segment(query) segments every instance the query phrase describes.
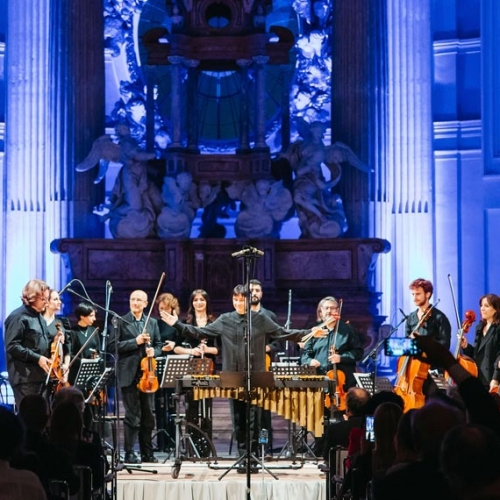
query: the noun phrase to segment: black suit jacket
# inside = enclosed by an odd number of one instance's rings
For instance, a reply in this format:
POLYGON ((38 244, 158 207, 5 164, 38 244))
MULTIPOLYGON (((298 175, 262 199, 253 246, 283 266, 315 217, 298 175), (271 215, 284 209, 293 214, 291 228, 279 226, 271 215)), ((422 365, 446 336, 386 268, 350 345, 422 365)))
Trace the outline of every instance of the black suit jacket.
MULTIPOLYGON (((137 383, 140 377, 140 367, 141 361, 146 355, 146 344, 138 345, 136 341, 137 336, 142 333, 136 324, 133 314, 130 312, 125 315, 118 322, 117 328, 112 328, 110 334, 110 340, 108 346, 108 352, 114 355, 115 349, 115 342, 118 354, 117 373, 118 383, 120 387, 127 387, 137 383)), ((151 339, 151 346, 155 351, 154 357, 162 355, 162 344, 157 320, 150 317, 146 330, 149 334, 151 339)))

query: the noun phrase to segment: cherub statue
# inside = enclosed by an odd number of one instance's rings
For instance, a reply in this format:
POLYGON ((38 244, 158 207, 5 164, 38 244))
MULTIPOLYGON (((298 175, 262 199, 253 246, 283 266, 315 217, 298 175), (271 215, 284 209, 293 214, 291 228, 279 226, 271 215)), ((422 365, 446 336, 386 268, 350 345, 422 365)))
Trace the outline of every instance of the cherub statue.
POLYGON ((235 233, 237 237, 255 238, 264 237, 270 237, 279 238, 281 223, 285 218, 293 204, 290 191, 284 187, 282 181, 271 181, 262 179, 254 182, 248 181, 233 182, 226 190, 230 198, 241 200, 240 211, 235 222, 235 233))
POLYGON ((293 199, 297 212, 302 237, 311 238, 337 237, 347 230, 347 222, 340 197, 332 192, 332 188, 339 182, 342 172, 341 168, 342 164, 347 163, 364 172, 371 172, 369 168, 360 161, 350 148, 341 142, 337 142, 330 146, 324 146, 323 137, 326 127, 323 122, 314 122, 309 125, 303 120, 298 124, 301 128, 301 136, 305 138, 292 144, 285 152, 280 155, 288 160, 295 176, 293 186, 293 199), (330 180, 326 180, 323 174, 322 165, 326 166, 331 175, 330 180))
POLYGON ((192 181, 191 173, 180 173, 175 177, 166 176, 164 180, 162 196, 163 202, 163 207, 157 219, 157 230, 159 238, 189 238, 193 221, 196 213, 196 209, 200 206, 200 202, 196 193, 196 187, 192 181))
POLYGON ((115 238, 138 238, 152 236, 154 232, 154 228, 157 214, 161 211, 162 202, 159 190, 148 178, 147 161, 154 158, 156 154, 148 153, 140 149, 137 142, 131 135, 129 126, 121 122, 115 127, 117 142, 113 141, 110 135, 104 135, 98 138, 94 143, 91 151, 83 161, 75 169, 80 172, 89 170, 99 163, 99 172, 93 183, 99 183, 104 178, 110 162, 121 163, 122 167, 117 176, 110 198, 109 212, 102 220, 110 219, 110 230, 115 238))

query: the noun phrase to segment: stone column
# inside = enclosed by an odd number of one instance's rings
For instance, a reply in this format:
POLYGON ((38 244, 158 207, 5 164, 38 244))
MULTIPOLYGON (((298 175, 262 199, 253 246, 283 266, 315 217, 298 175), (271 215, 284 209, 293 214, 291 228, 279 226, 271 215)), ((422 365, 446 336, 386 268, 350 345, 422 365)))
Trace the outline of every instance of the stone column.
MULTIPOLYGON (((103 77, 102 64, 98 75, 88 64, 94 36, 99 41, 101 49, 99 56, 102 62, 102 2, 98 0, 62 0, 58 2, 21 0, 8 3, 8 24, 6 80, 7 88, 7 156, 5 166, 5 232, 9 241, 1 258, 6 270, 4 289, 13 291, 7 295, 7 310, 19 305, 18 296, 22 286, 30 279, 36 277, 45 279, 56 288, 65 276, 60 258, 49 252, 52 239, 71 236, 80 228, 88 237, 96 234, 88 228, 98 219, 86 210, 84 222, 73 214, 75 184, 75 153, 78 149, 77 141, 83 144, 87 138, 86 153, 90 151, 91 142, 99 135, 78 111, 83 108, 88 114, 98 106, 101 135, 103 130, 103 103, 96 102, 95 95, 82 108, 78 107, 95 88, 103 89, 103 77)), ((86 207, 93 199, 88 192, 85 199, 86 207)))
POLYGON ((171 113, 172 135, 172 142, 169 147, 169 149, 182 149, 182 131, 181 127, 182 119, 182 111, 184 108, 182 105, 182 88, 181 84, 182 72, 182 64, 185 58, 177 56, 169 56, 168 60, 171 66, 171 90, 172 96, 171 113))
POLYGON ((254 56, 253 60, 255 64, 255 71, 256 89, 254 102, 262 104, 263 105, 256 105, 255 116, 256 116, 255 139, 255 145, 254 149, 262 151, 269 151, 265 139, 265 131, 266 127, 265 118, 266 103, 265 92, 265 66, 269 60, 269 56, 254 56))
POLYGON ((248 59, 241 59, 236 61, 239 67, 241 96, 240 103, 240 129, 239 146, 237 149, 237 153, 246 153, 250 151, 249 138, 249 113, 248 90, 248 72, 251 65, 252 61, 248 59))
POLYGON ((187 131, 187 147, 190 152, 195 153, 199 153, 198 143, 199 129, 198 104, 197 96, 198 78, 198 72, 197 68, 201 62, 197 60, 186 60, 184 63, 188 70, 188 78, 187 101, 186 109, 187 131))

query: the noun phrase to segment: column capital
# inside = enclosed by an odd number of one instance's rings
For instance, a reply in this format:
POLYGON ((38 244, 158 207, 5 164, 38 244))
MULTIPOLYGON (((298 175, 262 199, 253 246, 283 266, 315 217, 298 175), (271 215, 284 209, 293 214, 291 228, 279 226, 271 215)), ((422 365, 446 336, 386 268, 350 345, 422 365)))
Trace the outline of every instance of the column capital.
POLYGON ((255 56, 252 58, 254 62, 258 65, 266 65, 269 60, 269 56, 259 55, 257 56, 255 56))
POLYGON ((186 67, 191 68, 195 68, 199 66, 200 62, 200 60, 190 59, 185 59, 183 62, 186 67))

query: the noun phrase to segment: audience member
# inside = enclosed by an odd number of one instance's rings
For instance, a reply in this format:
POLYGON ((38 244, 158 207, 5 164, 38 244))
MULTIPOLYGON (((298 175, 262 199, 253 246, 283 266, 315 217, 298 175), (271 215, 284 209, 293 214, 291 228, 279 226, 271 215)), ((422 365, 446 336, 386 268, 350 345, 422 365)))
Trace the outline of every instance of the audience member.
POLYGON ((17 468, 25 468, 29 466, 39 477, 48 494, 51 480, 66 481, 70 494, 75 494, 79 487, 79 480, 72 468, 68 455, 60 451, 50 443, 46 435, 46 430, 50 415, 48 404, 45 398, 41 395, 29 394, 23 398, 19 407, 19 416, 26 429, 26 437, 22 453, 18 453, 12 460, 12 465, 17 468), (28 466, 26 453, 31 454, 35 457, 36 461, 30 461, 28 466))
POLYGON ((465 424, 449 431, 443 441, 441 451, 441 466, 453 492, 460 500, 472 500, 500 498, 500 442, 500 438, 489 429, 485 427, 472 424, 465 424))
POLYGON ((34 472, 27 470, 21 470, 11 467, 10 462, 12 458, 22 445, 24 435, 21 421, 12 411, 5 407, 0 406, 0 500, 46 500, 47 497, 40 480, 34 472))
MULTIPOLYGON (((364 408, 370 399, 370 393, 363 388, 353 387, 348 390, 346 396, 346 408, 344 420, 334 422, 328 425, 326 432, 324 455, 325 460, 328 459, 329 453, 332 448, 338 447, 347 448, 349 443, 349 437, 350 433, 353 428, 363 428, 364 408)), ((336 464, 329 464, 333 466, 336 464)))

